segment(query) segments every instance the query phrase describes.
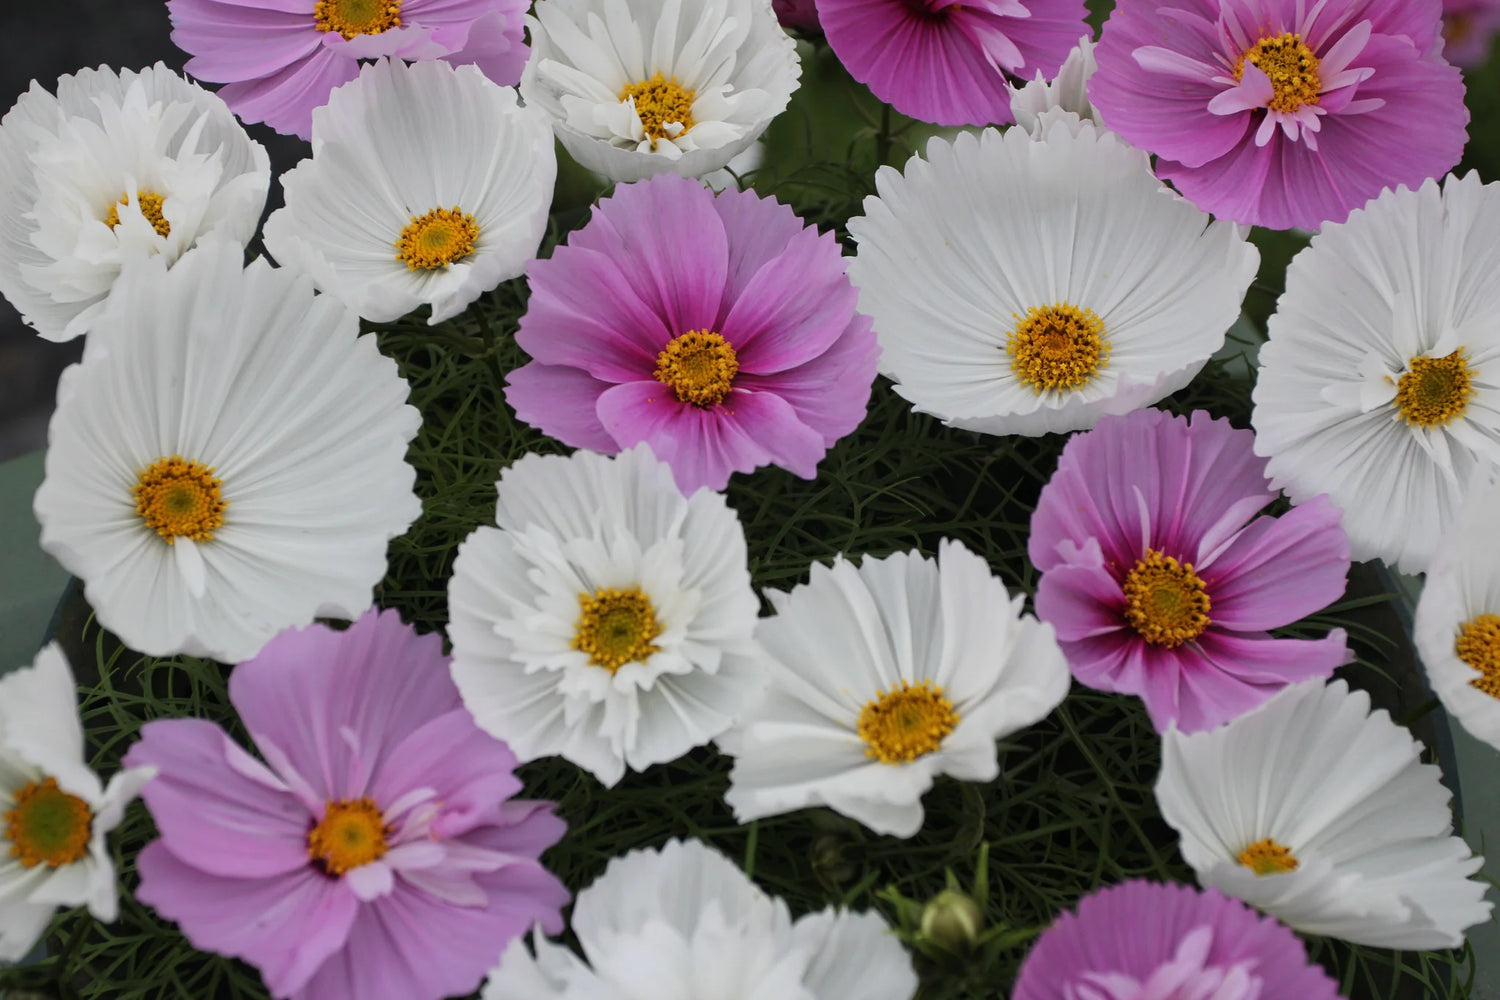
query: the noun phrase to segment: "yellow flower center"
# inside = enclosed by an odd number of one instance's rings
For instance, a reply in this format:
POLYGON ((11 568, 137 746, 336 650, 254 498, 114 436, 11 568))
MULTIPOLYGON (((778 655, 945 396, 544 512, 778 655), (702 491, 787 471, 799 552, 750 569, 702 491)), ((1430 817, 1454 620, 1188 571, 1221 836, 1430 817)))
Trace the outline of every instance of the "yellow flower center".
POLYGON ((1273 95, 1267 106, 1272 110, 1291 113, 1306 105, 1317 105, 1322 84, 1319 75, 1319 59, 1296 33, 1284 32, 1275 37, 1261 39, 1241 56, 1233 68, 1236 81, 1242 78, 1246 61, 1252 63, 1266 74, 1273 86, 1273 95))
POLYGON ((13 807, 4 813, 5 833, 10 843, 10 856, 19 860, 22 866, 29 868, 44 864, 54 868, 78 861, 86 854, 91 836, 92 812, 82 799, 62 791, 51 776, 40 782, 29 782, 15 793, 13 807))
POLYGON ((695 124, 691 111, 696 91, 683 87, 675 76, 667 80, 659 70, 651 79, 625 85, 620 94, 621 103, 633 99, 636 112, 640 117, 646 136, 652 139, 674 138, 688 132, 695 124), (682 124, 682 129, 674 136, 667 131, 667 124, 682 124))
POLYGON ((1399 377, 1395 404, 1400 418, 1409 424, 1424 428, 1444 425, 1462 416, 1475 392, 1472 383, 1476 370, 1469 367, 1468 358, 1463 347, 1443 357, 1415 357, 1409 360, 1408 371, 1399 377))
POLYGON ((1018 325, 1007 339, 1006 350, 1010 356, 1012 370, 1020 380, 1032 386, 1037 395, 1048 389, 1070 390, 1086 384, 1107 364, 1110 348, 1101 319, 1092 310, 1063 303, 1031 308, 1024 317, 1017 316, 1018 325))
POLYGON ((158 460, 139 472, 137 484, 132 489, 136 512, 147 525, 170 544, 174 544, 176 537, 185 536, 196 542, 212 540, 214 531, 224 524, 224 512, 229 502, 221 497, 222 480, 213 475, 214 468, 174 455, 158 460))
POLYGON ((379 34, 401 25, 402 0, 317 0, 314 10, 315 28, 321 32, 336 31, 346 39, 352 39, 363 34, 379 34))
POLYGON ((877 698, 863 706, 858 723, 858 735, 867 745, 866 756, 889 764, 909 762, 940 748, 943 739, 953 731, 960 719, 950 700, 944 696, 943 690, 927 679, 915 685, 903 680, 889 692, 877 691, 877 698))
POLYGON ((395 244, 398 260, 405 262, 410 270, 435 270, 461 260, 473 252, 480 228, 474 218, 456 206, 451 209, 434 209, 419 217, 413 217, 410 223, 404 227, 395 244))
POLYGON ((1286 873, 1296 870, 1300 864, 1290 849, 1271 838, 1267 838, 1247 846, 1236 858, 1239 864, 1251 869, 1257 876, 1286 873))
POLYGON ((389 831, 384 825, 380 811, 373 800, 367 797, 354 800, 328 800, 324 818, 308 833, 308 857, 320 861, 327 874, 336 876, 379 859, 386 853, 389 831))
POLYGON ((1194 571, 1191 563, 1183 563, 1156 550, 1148 549, 1127 575, 1122 587, 1126 598, 1125 618, 1147 643, 1158 646, 1177 647, 1200 636, 1209 626, 1210 599, 1203 581, 1194 571))
POLYGON ((1471 680, 1470 685, 1489 695, 1500 700, 1500 615, 1484 613, 1463 624, 1455 643, 1455 653, 1461 661, 1480 672, 1482 676, 1471 680))
POLYGON ((637 586, 625 589, 599 588, 594 594, 580 593, 578 597, 581 612, 576 624, 572 648, 588 654, 590 665, 604 668, 612 674, 628 663, 646 660, 660 649, 652 641, 661 634, 662 628, 649 597, 637 586))
MULTIPOLYGON (((171 228, 161 211, 166 197, 153 191, 138 191, 136 197, 137 204, 143 216, 149 221, 160 236, 165 237, 170 235, 171 228)), ((120 224, 119 208, 129 204, 128 194, 122 194, 118 202, 111 204, 103 221, 113 230, 120 224)))
POLYGON ((658 356, 654 377, 673 389, 679 401, 706 408, 720 404, 729 393, 739 366, 734 348, 719 334, 706 331, 691 331, 674 338, 658 356))

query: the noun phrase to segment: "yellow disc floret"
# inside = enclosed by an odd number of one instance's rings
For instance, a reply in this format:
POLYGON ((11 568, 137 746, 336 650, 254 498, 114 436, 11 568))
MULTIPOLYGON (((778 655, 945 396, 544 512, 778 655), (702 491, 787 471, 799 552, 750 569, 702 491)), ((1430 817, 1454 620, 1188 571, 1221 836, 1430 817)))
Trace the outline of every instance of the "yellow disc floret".
POLYGON ((1123 616, 1148 644, 1167 647, 1177 647, 1200 636, 1209 626, 1210 599, 1204 581, 1194 572, 1192 564, 1179 561, 1153 549, 1148 549, 1127 574, 1122 586, 1127 601, 1123 616))
POLYGON ((407 264, 409 270, 433 270, 448 266, 466 257, 474 251, 480 228, 474 217, 463 212, 457 205, 450 209, 436 208, 419 217, 415 217, 405 226, 394 244, 397 250, 397 259, 407 264))
MULTIPOLYGON (((136 202, 144 218, 149 222, 160 236, 165 237, 170 236, 171 226, 162 213, 165 196, 153 191, 142 190, 137 192, 136 202)), ((129 204, 128 194, 122 194, 116 203, 111 204, 103 221, 113 230, 120 224, 119 208, 129 204)))
POLYGON ((199 462, 174 455, 157 460, 140 471, 132 491, 136 512, 150 528, 172 545, 177 537, 186 537, 196 542, 209 541, 224 522, 224 512, 229 502, 221 497, 222 480, 213 475, 214 469, 199 462))
POLYGON ((890 764, 909 762, 939 749, 943 741, 959 723, 960 717, 940 687, 926 679, 917 684, 901 681, 888 692, 877 691, 877 697, 863 707, 858 722, 858 735, 866 744, 866 756, 890 764))
POLYGON ((627 85, 621 90, 619 98, 622 103, 632 99, 646 136, 651 139, 674 138, 688 132, 695 124, 691 111, 696 92, 681 85, 676 77, 665 78, 659 70, 650 79, 627 85), (679 124, 683 127, 673 136, 665 127, 670 124, 679 124))
POLYGON ((1289 848, 1270 837, 1248 845, 1236 858, 1238 863, 1250 869, 1258 876, 1286 873, 1297 870, 1299 863, 1289 848))
POLYGON ((54 868, 80 860, 86 854, 91 836, 92 812, 85 801, 60 789, 53 777, 47 777, 40 782, 29 782, 13 793, 13 807, 4 813, 5 835, 10 843, 9 855, 28 869, 43 864, 54 868))
POLYGON ((1297 33, 1283 32, 1275 37, 1263 38, 1243 54, 1235 64, 1234 75, 1237 81, 1242 78, 1246 61, 1252 63, 1267 75, 1273 88, 1273 95, 1267 105, 1272 111, 1293 112, 1305 105, 1317 105, 1322 85, 1319 75, 1319 59, 1297 33))
POLYGON ((324 818, 309 831, 307 839, 309 857, 320 862, 325 872, 336 876, 379 859, 386 853, 389 831, 375 802, 367 797, 354 800, 327 800, 324 818))
POLYGON ((719 334, 706 331, 691 331, 674 338, 658 356, 654 377, 673 389, 679 401, 706 408, 720 404, 729 393, 739 366, 734 348, 719 334))
POLYGON ((1469 360, 1464 349, 1460 348, 1443 357, 1415 357, 1410 359, 1407 372, 1399 377, 1394 404, 1401 419, 1410 425, 1426 428, 1444 425, 1463 416, 1474 393, 1473 379, 1477 371, 1469 366, 1469 360))
POLYGON ((401 25, 402 0, 317 0, 314 9, 315 28, 321 32, 336 32, 348 39, 367 34, 379 34, 401 25))
POLYGON ((1485 613, 1477 616, 1462 625, 1455 642, 1455 653, 1462 662, 1480 672, 1481 676, 1470 680, 1472 687, 1500 700, 1500 615, 1485 613))
POLYGON ((1039 394, 1045 390, 1071 390, 1086 384, 1106 365, 1110 348, 1101 319, 1092 310, 1064 303, 1031 308, 1024 317, 1017 315, 1017 325, 1007 338, 1006 350, 1011 359, 1011 368, 1018 378, 1029 385, 1039 394))
POLYGON ((576 624, 572 648, 588 654, 590 665, 604 668, 612 674, 628 663, 646 660, 660 649, 653 642, 663 631, 650 598, 637 586, 623 589, 601 587, 592 594, 582 593, 578 595, 581 612, 576 624))

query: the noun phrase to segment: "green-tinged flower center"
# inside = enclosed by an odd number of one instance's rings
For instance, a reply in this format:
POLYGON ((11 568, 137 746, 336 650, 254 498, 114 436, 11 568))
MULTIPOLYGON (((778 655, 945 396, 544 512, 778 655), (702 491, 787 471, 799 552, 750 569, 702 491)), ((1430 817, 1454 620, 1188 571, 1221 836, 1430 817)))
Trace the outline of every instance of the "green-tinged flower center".
POLYGON ((1194 571, 1191 563, 1184 563, 1149 548, 1125 577, 1122 587, 1126 599, 1125 618, 1148 644, 1167 647, 1177 647, 1200 636, 1209 626, 1210 599, 1204 582, 1194 571))
POLYGON ((1394 403, 1401 419, 1411 425, 1426 428, 1445 425, 1463 416, 1474 393, 1473 379, 1477 372, 1471 367, 1464 347, 1442 357, 1415 357, 1410 359, 1407 372, 1400 376, 1394 403))
POLYGON ((307 839, 309 857, 320 862, 326 873, 336 876, 379 859, 386 853, 389 831, 384 825, 381 813, 375 802, 366 797, 355 800, 327 800, 323 819, 309 831, 307 839))
POLYGON ((466 257, 474 251, 480 228, 473 216, 463 212, 457 205, 450 209, 437 208, 411 220, 403 229, 396 241, 397 259, 407 264, 410 270, 433 270, 448 266, 466 257))
POLYGON ((938 749, 961 719, 941 687, 926 679, 915 685, 903 680, 888 692, 877 691, 877 698, 865 704, 858 721, 858 734, 866 744, 866 756, 890 764, 909 762, 938 749))
POLYGON ((1252 63, 1268 76, 1273 88, 1273 95, 1267 106, 1272 110, 1291 113, 1306 105, 1317 105, 1322 85, 1319 75, 1319 59, 1297 33, 1283 32, 1279 35, 1261 39, 1241 56, 1233 68, 1236 81, 1242 78, 1246 61, 1252 63))
POLYGON ((719 334, 706 331, 691 331, 673 339, 658 356, 655 378, 673 389, 679 401, 706 408, 720 404, 729 393, 739 366, 734 348, 719 334))
POLYGON ((1236 858, 1238 863, 1250 869, 1258 876, 1287 873, 1296 870, 1299 866, 1299 862, 1290 849, 1270 837, 1249 845, 1236 858))
POLYGON ((1470 681, 1473 687, 1495 698, 1500 699, 1500 615, 1486 613, 1477 616, 1462 625, 1455 643, 1455 653, 1462 662, 1480 672, 1481 676, 1470 681))
POLYGON ((695 96, 695 90, 684 87, 675 76, 666 79, 659 70, 650 79, 627 85, 622 89, 619 98, 621 102, 634 99, 635 109, 642 122, 645 135, 651 139, 674 138, 667 130, 667 124, 681 124, 677 137, 691 130, 695 123, 691 111, 695 96))
POLYGON ((1024 317, 1016 316, 1017 325, 1007 339, 1006 350, 1010 357, 1012 371, 1038 394, 1048 389, 1073 390, 1086 384, 1107 364, 1110 348, 1101 318, 1090 309, 1060 302, 1054 305, 1030 308, 1024 317))
POLYGON ((580 615, 576 623, 572 648, 588 654, 590 664, 606 669, 612 674, 628 663, 646 660, 660 649, 652 641, 663 632, 651 600, 637 585, 626 589, 600 588, 592 594, 579 593, 580 615))
POLYGON ((317 0, 314 10, 315 26, 319 32, 337 32, 347 39, 367 34, 379 34, 401 25, 402 0, 317 0))
MULTIPOLYGON (((161 212, 166 197, 154 191, 141 190, 137 192, 136 202, 144 218, 149 222, 160 236, 165 237, 170 236, 171 226, 161 212)), ((122 194, 116 203, 111 204, 103 221, 113 230, 120 224, 119 207, 129 205, 129 194, 122 194)))
POLYGON ((13 807, 4 813, 5 832, 10 844, 10 856, 17 859, 22 866, 29 868, 44 864, 54 868, 78 861, 86 854, 91 835, 92 811, 83 800, 59 789, 55 778, 47 777, 42 781, 28 783, 15 792, 13 807))
POLYGON ((185 536, 196 542, 209 541, 224 522, 224 512, 229 502, 221 496, 222 480, 213 475, 214 469, 199 462, 174 455, 158 460, 139 472, 137 482, 132 491, 136 512, 150 529, 172 545, 177 537, 185 536))

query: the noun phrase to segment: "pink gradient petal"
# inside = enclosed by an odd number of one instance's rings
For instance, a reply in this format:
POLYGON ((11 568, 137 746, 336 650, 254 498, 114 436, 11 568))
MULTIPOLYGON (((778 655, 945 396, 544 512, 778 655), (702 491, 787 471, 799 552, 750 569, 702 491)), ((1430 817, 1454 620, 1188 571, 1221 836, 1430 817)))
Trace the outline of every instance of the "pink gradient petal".
POLYGON ((1326 607, 1344 594, 1351 555, 1347 537, 1341 529, 1341 511, 1325 496, 1319 496, 1278 518, 1261 517, 1244 528, 1204 576, 1212 601, 1211 615, 1216 627, 1238 631, 1259 631, 1287 625, 1326 607))
POLYGON ((612 385, 592 377, 586 371, 572 367, 545 365, 534 361, 508 373, 505 391, 506 401, 516 413, 517 417, 570 446, 611 454, 620 450, 620 446, 604 427, 596 413, 597 398, 612 385))
POLYGON ((815 361, 790 370, 764 376, 748 373, 737 377, 735 385, 751 392, 772 392, 793 406, 799 420, 818 431, 828 446, 855 430, 865 416, 879 358, 878 342, 872 334, 872 319, 857 313, 830 349, 815 361))
POLYGON ((499 804, 521 790, 522 784, 512 773, 518 762, 506 745, 478 728, 467 710, 462 707, 435 717, 401 741, 370 788, 370 795, 379 803, 391 803, 412 788, 431 787, 443 808, 434 824, 436 836, 443 838, 461 835, 481 823, 494 822, 499 804))
MULTIPOLYGON (((1337 667, 1351 659, 1343 629, 1334 629, 1324 638, 1313 640, 1273 638, 1263 635, 1208 631, 1195 644, 1178 650, 1181 679, 1180 711, 1175 716, 1176 725, 1185 733, 1212 728, 1262 704, 1289 684, 1316 678, 1327 679, 1337 667)), ((1152 710, 1152 716, 1161 730, 1172 716, 1152 710)))
POLYGON ((841 337, 858 301, 858 294, 847 277, 845 262, 834 236, 807 229, 795 235, 780 255, 764 265, 748 284, 719 326, 719 331, 735 348, 741 371, 751 374, 772 374, 795 368, 824 355, 841 337), (779 294, 780 290, 798 280, 812 286, 807 295, 794 297, 779 294))
POLYGON ((790 207, 770 197, 762 197, 748 193, 723 195, 713 198, 712 205, 722 221, 726 233, 734 235, 728 246, 728 258, 724 302, 731 306, 745 293, 749 284, 764 267, 775 260, 807 227, 790 207))
POLYGON ((196 949, 243 959, 258 968, 269 990, 278 997, 296 993, 348 942, 360 906, 357 899, 340 880, 329 878, 305 866, 297 871, 273 878, 227 878, 209 874, 179 859, 159 840, 143 848, 136 862, 141 881, 135 897, 175 923, 196 949))
MULTIPOLYGON (((253 80, 227 82, 216 92, 244 122, 251 123, 262 122, 279 132, 310 139, 312 130, 312 111, 325 103, 333 89, 352 80, 358 75, 359 63, 321 45, 318 50, 301 62, 253 80)), ((196 76, 194 64, 190 59, 185 68, 187 72, 196 76)))
POLYGON ((124 757, 126 766, 156 766, 160 773, 141 791, 163 840, 177 857, 189 860, 198 869, 214 875, 259 878, 283 875, 307 867, 307 834, 312 820, 307 810, 264 765, 250 757, 211 722, 193 719, 154 720, 141 728, 141 738, 124 757))
MULTIPOLYGON (((1123 618, 1125 598, 1119 582, 1101 566, 1095 567, 1062 565, 1049 570, 1039 582, 1034 601, 1038 619, 1052 625, 1059 641, 1075 641, 1113 634, 1130 628, 1123 618)), ((1122 640, 1135 640, 1135 634, 1131 630, 1122 640)))

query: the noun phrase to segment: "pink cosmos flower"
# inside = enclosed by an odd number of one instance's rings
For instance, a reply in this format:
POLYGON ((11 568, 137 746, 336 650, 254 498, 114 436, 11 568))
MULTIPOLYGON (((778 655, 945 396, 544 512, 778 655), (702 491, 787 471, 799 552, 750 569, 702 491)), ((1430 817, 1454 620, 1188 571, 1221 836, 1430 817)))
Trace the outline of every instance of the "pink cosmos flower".
POLYGON ((1076 679, 1092 688, 1140 695, 1158 731, 1174 724, 1185 733, 1207 729, 1253 708, 1290 683, 1327 675, 1349 658, 1344 631, 1336 628, 1322 639, 1271 638, 1265 631, 1298 621, 1342 596, 1351 556, 1338 509, 1322 494, 1278 518, 1253 516, 1278 496, 1266 481, 1266 460, 1253 455, 1253 434, 1197 411, 1188 421, 1151 408, 1100 421, 1092 431, 1074 436, 1064 448, 1054 475, 1042 491, 1031 523, 1028 555, 1042 574, 1034 602, 1039 619, 1052 624, 1076 679))
POLYGON ((1325 220, 1340 222, 1386 187, 1418 187, 1425 179, 1445 174, 1460 159, 1468 120, 1461 75, 1438 56, 1441 0, 1171 0, 1119 0, 1095 52, 1099 68, 1088 84, 1088 96, 1108 125, 1130 143, 1158 155, 1157 173, 1206 211, 1234 221, 1271 227, 1316 229, 1325 220))
POLYGON ((528 271, 532 296, 515 339, 535 360, 510 373, 505 396, 519 417, 569 445, 612 454, 644 441, 672 469, 678 485, 687 494, 701 486, 723 490, 731 474, 775 463, 809 479, 829 447, 860 424, 875 376, 878 347, 869 318, 855 312, 857 298, 835 237, 805 226, 789 207, 746 191, 728 190, 716 196, 697 182, 671 174, 619 187, 550 259, 536 261, 528 271))
POLYGON ((1200 890, 1190 886, 1133 880, 1097 891, 1081 899, 1075 911, 1063 913, 1037 941, 1023 962, 1011 1000, 1292 1000, 1339 1000, 1338 986, 1323 969, 1308 960, 1305 947, 1289 928, 1214 889, 1200 890))
POLYGON ((390 56, 412 61, 443 58, 456 65, 474 63, 491 79, 504 86, 516 85, 529 55, 522 36, 529 0, 168 0, 173 42, 192 56, 184 70, 198 79, 225 84, 217 93, 244 122, 264 122, 279 132, 311 138, 311 110, 326 104, 331 90, 357 77, 361 61, 390 56))
POLYGON ((1454 64, 1468 68, 1478 68, 1488 61, 1495 36, 1500 33, 1500 0, 1443 0, 1443 35, 1445 40, 1444 57, 1454 64))
POLYGON ((302 1000, 431 1000, 473 991, 510 941, 538 923, 557 933, 568 891, 535 860, 565 830, 548 803, 510 799, 521 787, 510 750, 478 729, 458 698, 438 634, 417 635, 392 612, 369 611, 343 633, 321 626, 283 633, 230 675, 230 697, 266 764, 250 756, 213 723, 189 718, 150 722, 125 758, 131 766, 153 765, 159 773, 142 794, 162 835, 138 855, 139 899, 178 924, 196 948, 243 959, 258 968, 274 997, 302 1000))
POLYGON ((817 12, 831 47, 851 75, 900 112, 915 118, 944 125, 1001 124, 1011 122, 1009 75, 1030 78, 1039 71, 1050 80, 1081 35, 1089 34, 1084 0, 816 0, 817 12))

